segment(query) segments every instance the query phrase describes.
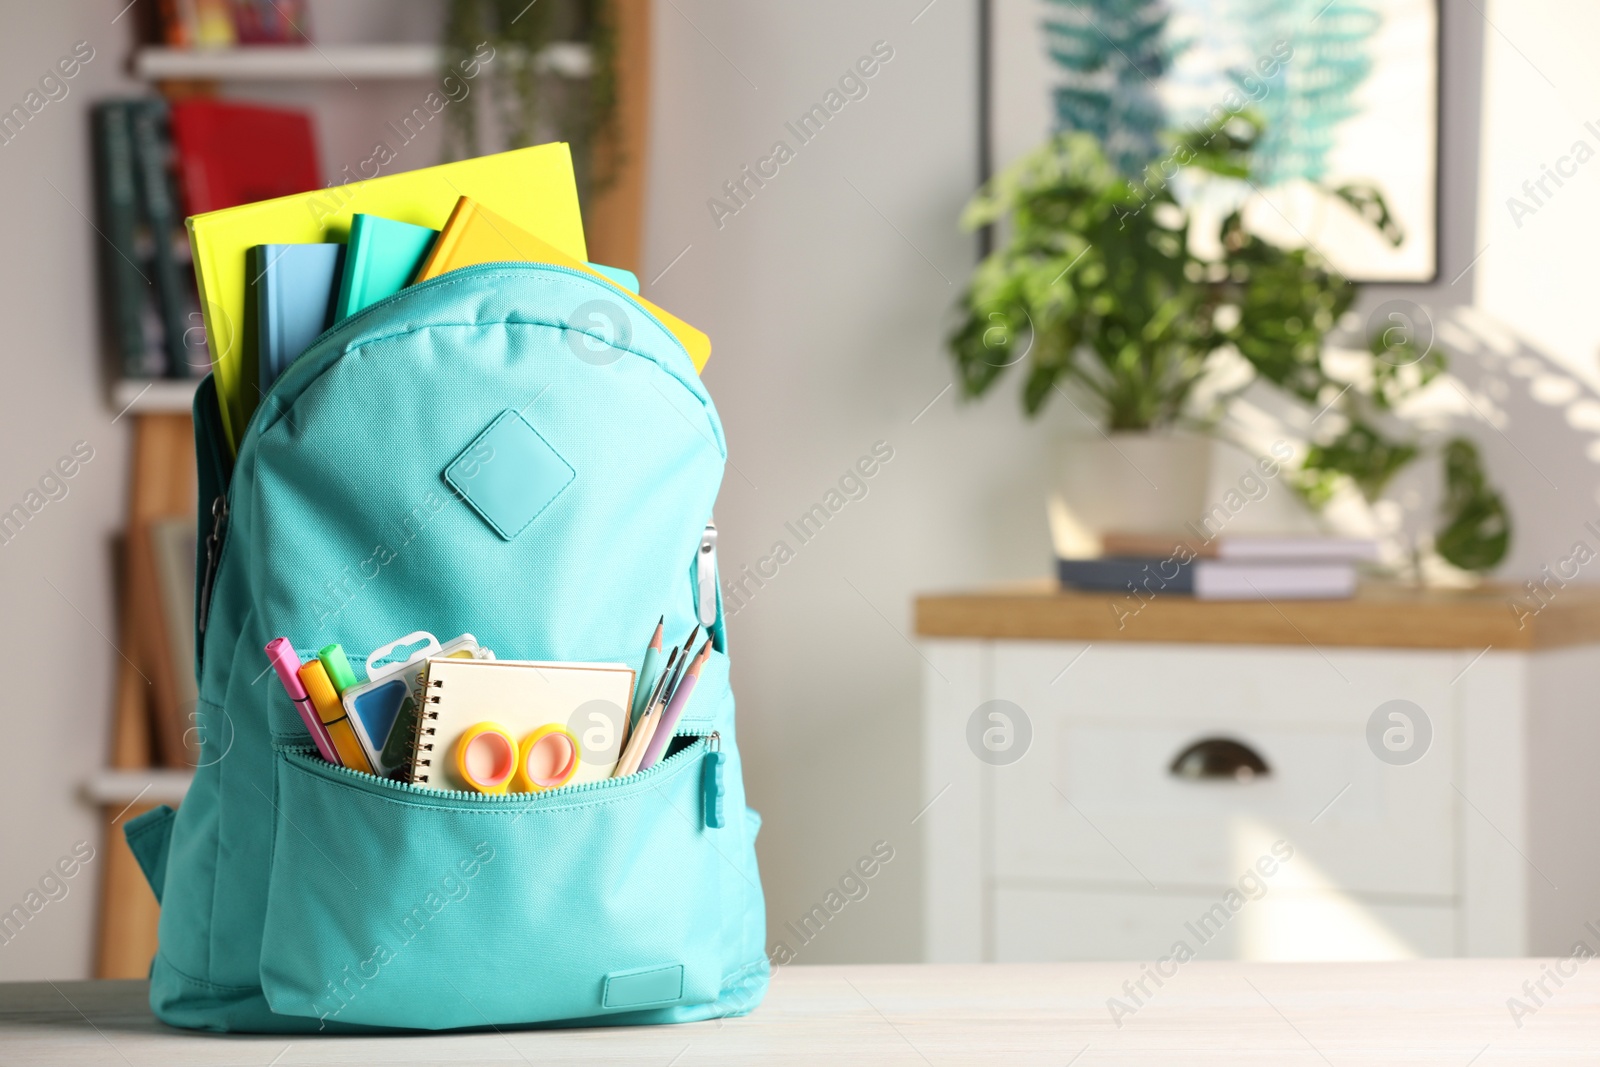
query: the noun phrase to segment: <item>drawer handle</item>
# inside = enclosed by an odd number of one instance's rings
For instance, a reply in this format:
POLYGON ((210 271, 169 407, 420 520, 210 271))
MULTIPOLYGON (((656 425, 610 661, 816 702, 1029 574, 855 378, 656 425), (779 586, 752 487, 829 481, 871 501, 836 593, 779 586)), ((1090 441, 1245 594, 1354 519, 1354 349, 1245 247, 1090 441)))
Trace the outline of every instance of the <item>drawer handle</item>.
POLYGON ((1206 738, 1187 746, 1173 761, 1169 769, 1172 776, 1191 781, 1210 781, 1228 779, 1240 782, 1248 782, 1259 776, 1269 775, 1271 770, 1261 756, 1248 746, 1240 742, 1224 738, 1206 738))

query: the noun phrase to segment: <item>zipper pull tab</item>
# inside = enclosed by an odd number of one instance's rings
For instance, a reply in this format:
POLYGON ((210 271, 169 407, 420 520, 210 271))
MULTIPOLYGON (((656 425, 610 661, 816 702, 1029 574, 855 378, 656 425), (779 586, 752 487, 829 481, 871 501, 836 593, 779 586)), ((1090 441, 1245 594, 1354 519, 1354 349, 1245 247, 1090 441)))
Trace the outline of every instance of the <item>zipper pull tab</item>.
POLYGON ((716 556, 717 530, 713 522, 708 522, 704 530, 697 557, 697 595, 698 621, 708 632, 714 627, 717 617, 716 556))
POLYGON ((219 496, 214 500, 212 509, 213 529, 205 541, 206 561, 199 593, 199 613, 197 623, 198 633, 203 636, 206 632, 212 588, 216 573, 223 536, 229 512, 226 496, 219 496))
POLYGON ((725 795, 724 770, 727 755, 720 750, 720 734, 713 732, 709 739, 710 749, 706 755, 702 781, 704 822, 707 829, 725 827, 725 814, 724 799, 725 795))

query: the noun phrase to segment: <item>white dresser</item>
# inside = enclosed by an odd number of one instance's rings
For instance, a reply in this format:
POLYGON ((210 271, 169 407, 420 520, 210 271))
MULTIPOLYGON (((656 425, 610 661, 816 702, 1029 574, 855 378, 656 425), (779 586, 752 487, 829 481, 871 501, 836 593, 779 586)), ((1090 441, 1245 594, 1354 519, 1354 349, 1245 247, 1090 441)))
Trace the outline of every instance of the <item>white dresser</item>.
POLYGON ((1600 592, 1568 587, 1536 616, 1518 619, 1505 589, 1444 593, 1371 586, 1350 602, 1222 603, 1160 597, 1120 621, 1111 596, 1063 593, 1041 586, 918 598, 917 629, 924 659, 922 831, 926 848, 925 953, 929 961, 1158 960, 1187 952, 1202 958, 1335 959, 1569 954, 1579 939, 1600 949, 1600 592))

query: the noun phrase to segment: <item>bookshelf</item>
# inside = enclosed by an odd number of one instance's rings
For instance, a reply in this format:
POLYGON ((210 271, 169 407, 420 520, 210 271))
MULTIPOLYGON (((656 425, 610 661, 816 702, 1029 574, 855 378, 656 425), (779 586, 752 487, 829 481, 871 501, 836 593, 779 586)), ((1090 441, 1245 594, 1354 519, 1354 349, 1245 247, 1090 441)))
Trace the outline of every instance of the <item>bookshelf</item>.
MULTIPOLYGON (((438 76, 444 61, 444 50, 435 44, 377 43, 365 44, 262 45, 204 49, 145 46, 134 50, 132 65, 136 77, 150 82, 309 82, 361 78, 385 80, 422 80, 438 76)), ((114 411, 129 414, 186 414, 191 411, 197 380, 125 379, 113 382, 111 402, 114 411)), ((585 78, 592 72, 592 51, 586 43, 556 42, 541 50, 535 63, 538 70, 569 78, 585 78)))
MULTIPOLYGON (((429 44, 384 44, 303 46, 265 45, 210 49, 185 49, 147 46, 136 51, 133 65, 136 76, 147 81, 314 81, 363 78, 397 80, 435 78, 443 67, 443 48, 429 44)), ((589 46, 580 43, 558 42, 540 51, 535 64, 540 71, 573 78, 587 77, 593 67, 589 46)))

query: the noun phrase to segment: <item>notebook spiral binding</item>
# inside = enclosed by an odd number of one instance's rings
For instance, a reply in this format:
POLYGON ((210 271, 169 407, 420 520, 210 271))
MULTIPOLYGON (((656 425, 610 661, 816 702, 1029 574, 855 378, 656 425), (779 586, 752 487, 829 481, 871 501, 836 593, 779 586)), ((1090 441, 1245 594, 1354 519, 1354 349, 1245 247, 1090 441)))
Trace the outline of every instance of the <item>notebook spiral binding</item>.
MULTIPOLYGON (((440 694, 429 694, 424 699, 425 703, 436 706, 421 712, 416 718, 416 731, 413 742, 413 753, 411 781, 415 785, 429 785, 431 779, 433 758, 422 756, 424 752, 432 753, 434 743, 423 739, 433 737, 437 731, 435 724, 439 715, 436 707, 440 702, 440 694)), ((431 679, 425 684, 434 689, 442 689, 445 681, 431 679)))

